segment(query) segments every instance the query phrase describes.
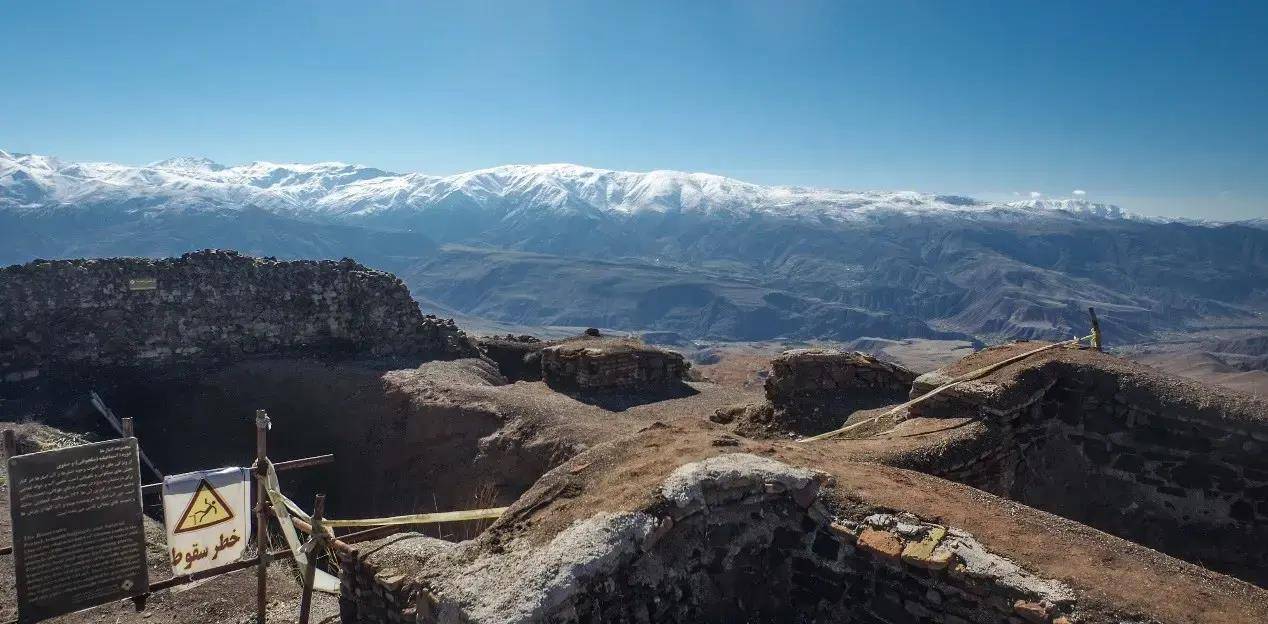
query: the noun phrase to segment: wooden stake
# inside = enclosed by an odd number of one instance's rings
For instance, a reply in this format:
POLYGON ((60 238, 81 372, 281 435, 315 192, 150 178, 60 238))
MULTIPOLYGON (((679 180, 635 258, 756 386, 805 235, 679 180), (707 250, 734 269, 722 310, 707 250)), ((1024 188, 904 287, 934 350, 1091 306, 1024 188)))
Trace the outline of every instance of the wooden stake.
POLYGON ((257 431, 256 444, 257 457, 255 466, 257 499, 256 512, 256 541, 258 557, 257 572, 257 624, 265 624, 266 616, 267 569, 269 561, 267 546, 267 534, 269 507, 266 489, 267 467, 267 433, 269 425, 269 419, 265 410, 256 410, 256 427, 257 431))
POLYGON ((12 429, 5 429, 3 432, 3 445, 4 459, 6 463, 6 472, 7 470, 7 460, 17 455, 16 432, 12 429))
MULTIPOLYGON (((4 471, 7 487, 11 489, 12 485, 8 480, 8 460, 17 455, 16 432, 12 429, 3 429, 2 436, 4 471)), ((13 542, 12 533, 10 536, 10 546, 0 548, 0 554, 12 554, 13 542)))
POLYGON ((322 525, 322 519, 324 511, 324 494, 316 494, 312 519, 310 542, 312 548, 306 554, 307 565, 304 571, 304 582, 299 615, 299 624, 308 624, 311 606, 312 595, 318 556, 324 544, 325 530, 322 525))
MULTIPOLYGON (((94 407, 98 410, 111 426, 123 437, 135 437, 131 432, 125 433, 122 422, 116 416, 104 403, 104 402, 96 392, 90 392, 90 401, 94 407)), ((138 450, 141 461, 161 480, 165 477, 154 464, 138 444, 138 450)))

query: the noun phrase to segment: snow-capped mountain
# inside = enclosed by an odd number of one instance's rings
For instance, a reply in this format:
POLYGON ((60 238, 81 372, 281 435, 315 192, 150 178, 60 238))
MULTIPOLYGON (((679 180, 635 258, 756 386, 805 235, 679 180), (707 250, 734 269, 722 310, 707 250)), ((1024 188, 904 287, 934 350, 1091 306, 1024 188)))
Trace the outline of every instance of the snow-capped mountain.
POLYGON ((1105 332, 1120 344, 1210 324, 1260 324, 1268 302, 1268 229, 1256 224, 1165 222, 1080 198, 998 202, 916 192, 851 191, 758 185, 710 174, 667 171, 619 172, 565 164, 504 166, 447 176, 403 174, 334 162, 299 165, 259 162, 231 167, 188 156, 141 166, 65 162, 50 157, 0 152, 0 264, 40 258, 130 255, 165 256, 211 247, 292 258, 350 258, 398 273, 428 310, 521 325, 558 325, 671 330, 687 336, 738 339, 891 337, 1064 338, 1086 329, 1086 306, 1097 306, 1105 332))
POLYGON ((997 203, 956 196, 911 192, 849 191, 781 186, 763 186, 711 174, 670 171, 632 172, 604 170, 568 164, 510 165, 447 176, 396 173, 344 163, 284 164, 261 162, 229 167, 199 157, 174 158, 139 167, 102 163, 68 163, 46 156, 0 153, 0 207, 26 211, 118 203, 123 210, 153 212, 207 208, 253 207, 291 216, 347 222, 382 219, 399 221, 440 206, 456 206, 508 216, 534 212, 581 215, 683 212, 738 217, 763 216, 853 221, 896 215, 1010 220, 1037 217, 1136 218, 1117 207, 1074 199, 997 203))

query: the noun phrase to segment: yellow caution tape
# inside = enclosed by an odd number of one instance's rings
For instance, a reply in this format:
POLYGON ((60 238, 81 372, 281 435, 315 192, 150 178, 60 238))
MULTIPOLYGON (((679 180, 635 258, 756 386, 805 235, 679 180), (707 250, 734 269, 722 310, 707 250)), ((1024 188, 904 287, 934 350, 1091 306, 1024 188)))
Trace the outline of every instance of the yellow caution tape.
POLYGON ((798 442, 810 442, 835 437, 867 424, 875 422, 887 416, 905 411, 909 408, 959 384, 977 379, 1003 367, 1042 352, 1057 348, 1079 344, 1083 341, 1095 338, 1095 334, 1079 338, 1073 338, 1069 340, 1044 346, 978 369, 957 377, 921 396, 894 407, 879 415, 838 429, 802 439, 798 442))
POLYGON ((378 518, 342 520, 323 520, 323 525, 333 528, 338 527, 369 527, 393 525, 424 524, 498 518, 508 509, 508 507, 430 513, 378 518))

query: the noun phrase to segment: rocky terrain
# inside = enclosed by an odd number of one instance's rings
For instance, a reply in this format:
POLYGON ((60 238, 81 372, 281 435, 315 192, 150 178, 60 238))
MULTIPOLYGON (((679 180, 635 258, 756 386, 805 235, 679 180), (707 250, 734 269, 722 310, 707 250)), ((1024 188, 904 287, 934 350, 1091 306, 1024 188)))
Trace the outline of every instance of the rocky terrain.
MULTIPOLYGON (((103 350, 49 348, 34 376, 6 377, 0 420, 19 423, 22 450, 112 435, 83 402, 93 388, 119 413, 135 419, 141 446, 167 472, 250 463, 249 415, 266 408, 273 421, 269 453, 279 459, 334 452, 336 464, 282 479, 282 487, 298 502, 324 491, 330 516, 352 518, 509 505, 491 527, 476 523, 405 527, 397 534, 336 545, 341 596, 322 605, 324 618, 364 623, 841 621, 874 624, 1119 624, 1123 622, 1240 624, 1268 619, 1265 567, 1268 407, 1261 399, 1188 381, 1136 362, 1085 348, 1063 347, 994 367, 1046 343, 1018 342, 948 359, 924 375, 879 357, 821 347, 786 351, 773 358, 761 385, 693 381, 682 357, 639 341, 593 330, 558 341, 516 336, 469 341, 451 323, 425 319, 408 297, 359 295, 355 307, 276 306, 270 323, 232 323, 238 310, 277 300, 269 270, 308 276, 284 288, 339 293, 350 273, 388 285, 396 282, 353 263, 281 263, 215 255, 204 281, 237 274, 234 304, 195 310, 115 293, 187 293, 172 267, 209 262, 206 256, 167 261, 38 263, 15 273, 24 285, 41 265, 83 271, 95 288, 79 301, 102 308, 69 326, 114 337, 103 350), (166 376, 129 368, 91 367, 86 374, 60 375, 81 354, 127 353, 188 340, 205 326, 230 328, 210 342, 222 356, 166 376), (302 335, 314 313, 362 331, 349 350, 283 348, 248 352, 241 345, 302 335), (384 358, 375 340, 402 327, 442 329, 459 351, 420 349, 409 359, 384 358), (169 266, 154 290, 130 291, 121 267, 169 266), (909 409, 888 408, 984 366, 987 371, 909 409), (108 334, 112 309, 130 309, 142 322, 132 332, 108 334), (844 423, 871 423, 834 438, 805 440, 844 423), (762 427, 736 413, 736 405, 763 411, 762 427), (57 420, 64 433, 28 421, 57 420)), ((164 620, 177 624, 250 620, 252 577, 237 573, 190 589, 184 609, 179 594, 160 594, 145 614, 118 603, 61 619, 67 622, 164 620)), ((295 588, 290 566, 273 565, 270 619, 293 617, 295 588)), ((70 295, 55 279, 48 292, 22 287, 22 311, 70 295)), ((927 359, 918 344, 883 344, 927 359)))

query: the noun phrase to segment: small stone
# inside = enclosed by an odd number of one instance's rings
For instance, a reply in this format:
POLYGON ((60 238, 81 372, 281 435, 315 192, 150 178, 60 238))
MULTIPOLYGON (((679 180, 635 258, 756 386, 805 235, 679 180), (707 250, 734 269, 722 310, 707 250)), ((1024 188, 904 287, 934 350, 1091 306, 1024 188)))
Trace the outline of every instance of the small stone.
POLYGON ((814 481, 810 481, 806 486, 800 489, 793 491, 792 495, 795 502, 804 509, 809 507, 816 499, 820 485, 814 481))
POLYGON ((832 522, 829 526, 830 530, 845 540, 852 543, 856 541, 858 537, 855 529, 839 522, 832 522))
POLYGON ((1048 608, 1041 603, 1018 600, 1013 604, 1013 611, 1024 620, 1033 624, 1047 624, 1049 621, 1049 615, 1048 608))
POLYGON ((859 535, 858 542, 859 547, 889 562, 898 563, 904 548, 903 540, 892 532, 867 528, 859 535))
POLYGON ((901 556, 902 560, 910 565, 928 569, 942 569, 949 565, 952 553, 949 549, 937 549, 946 533, 946 528, 936 525, 922 541, 909 543, 903 550, 901 556))

